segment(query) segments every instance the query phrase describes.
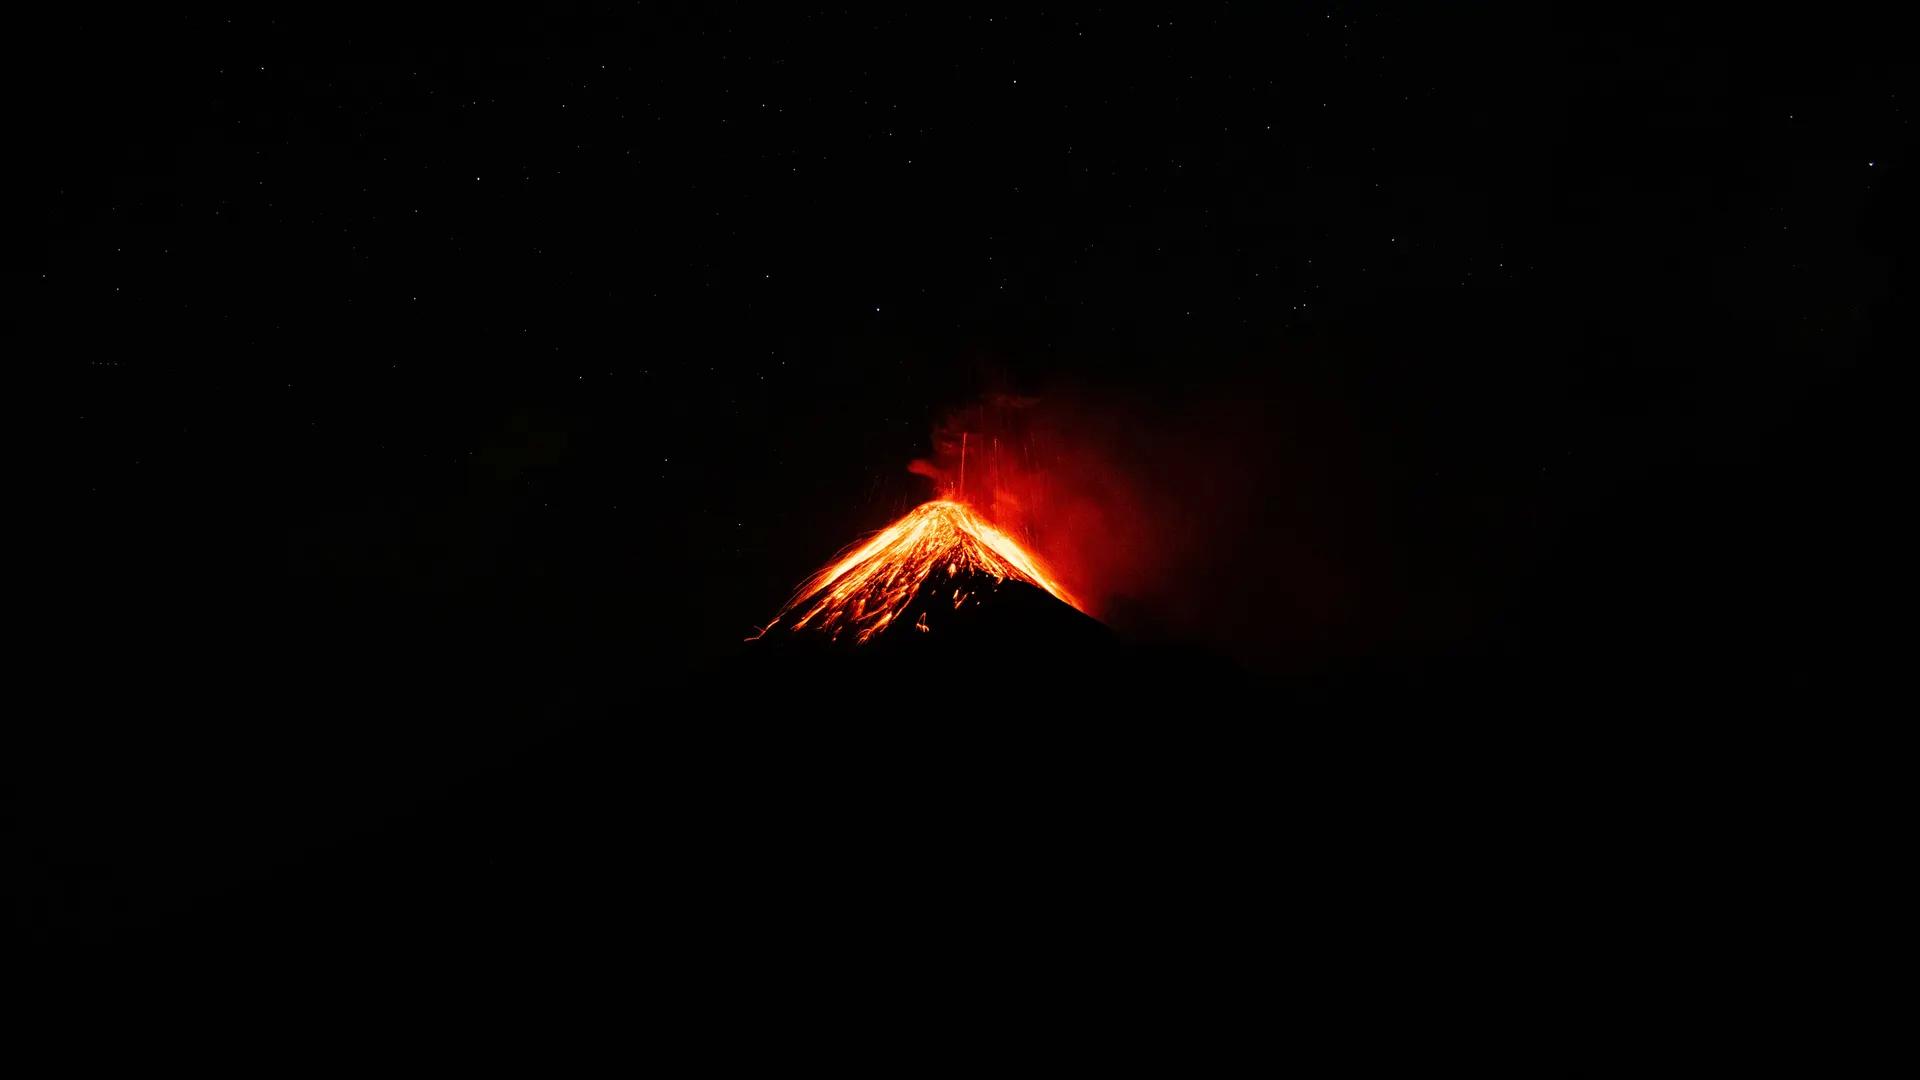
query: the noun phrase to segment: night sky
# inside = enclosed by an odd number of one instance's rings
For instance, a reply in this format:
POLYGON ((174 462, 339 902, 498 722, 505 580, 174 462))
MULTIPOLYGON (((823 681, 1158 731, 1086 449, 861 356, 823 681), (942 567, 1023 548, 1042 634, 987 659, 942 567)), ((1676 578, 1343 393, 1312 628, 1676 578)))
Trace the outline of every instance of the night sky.
MULTIPOLYGON (((931 8, 921 15, 584 5, 502 20, 396 14, 48 16, 16 33, 12 315, 15 360, 56 374, 53 400, 18 401, 45 422, 56 487, 51 584, 61 596, 47 628, 67 677, 52 762, 28 791, 16 853, 28 922, 79 938, 245 920, 270 938, 286 920, 421 918, 499 858, 546 882, 576 883, 589 842, 552 843, 566 814, 528 815, 515 799, 664 772, 652 733, 740 725, 730 690, 742 640, 833 552, 931 494, 908 466, 979 402, 1018 396, 1128 509, 1100 612, 1123 638, 1230 669, 1236 702, 1200 690, 1159 714, 1173 728, 1372 724, 1371 730, 1556 731, 1598 711, 1659 742, 1666 716, 1737 726, 1747 699, 1817 697, 1877 581, 1861 506, 1876 501, 1892 402, 1865 386, 1910 338, 1897 299, 1912 203, 1889 196, 1911 145, 1912 108, 1885 29, 1585 23, 1480 6, 1180 5, 1174 15, 931 8)), ((631 813, 593 838, 644 836, 662 819, 631 813)), ((1017 680, 972 690, 1018 708, 1017 680)), ((595 870, 600 895, 632 883, 595 870)))

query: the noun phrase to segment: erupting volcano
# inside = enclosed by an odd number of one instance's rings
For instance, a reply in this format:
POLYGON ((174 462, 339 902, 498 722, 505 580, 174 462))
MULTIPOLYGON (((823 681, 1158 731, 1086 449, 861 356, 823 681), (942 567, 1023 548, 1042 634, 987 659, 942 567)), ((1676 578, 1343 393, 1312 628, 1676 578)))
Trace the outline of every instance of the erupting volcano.
POLYGON ((936 500, 925 503, 804 582, 794 596, 757 637, 781 630, 793 633, 813 632, 862 644, 889 631, 929 633, 992 601, 1006 585, 1015 590, 1036 589, 1077 610, 1079 605, 1026 548, 958 501, 936 500))

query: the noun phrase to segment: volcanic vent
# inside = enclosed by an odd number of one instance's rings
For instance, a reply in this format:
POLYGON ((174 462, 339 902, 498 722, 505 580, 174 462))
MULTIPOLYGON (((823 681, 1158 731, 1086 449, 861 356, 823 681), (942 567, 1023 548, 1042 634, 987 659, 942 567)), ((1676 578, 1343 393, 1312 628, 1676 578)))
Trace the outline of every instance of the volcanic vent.
POLYGON ((856 644, 921 635, 999 633, 1010 625, 1024 631, 1083 633, 1099 624, 1079 611, 1079 604, 1026 548, 958 501, 934 500, 920 506, 807 580, 759 635, 807 635, 856 644))

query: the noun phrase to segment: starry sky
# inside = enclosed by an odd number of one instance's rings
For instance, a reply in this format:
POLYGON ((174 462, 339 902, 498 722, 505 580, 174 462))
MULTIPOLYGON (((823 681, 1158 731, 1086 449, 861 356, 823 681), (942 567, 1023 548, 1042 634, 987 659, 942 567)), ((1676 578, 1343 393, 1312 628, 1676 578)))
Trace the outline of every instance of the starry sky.
POLYGON ((1893 303, 1909 209, 1888 197, 1911 141, 1912 105, 1875 29, 1602 24, 1480 7, 1200 4, 1158 18, 1124 9, 893 12, 569 5, 499 20, 264 14, 38 15, 14 97, 22 103, 13 299, 22 350, 61 379, 47 413, 61 474, 57 543, 71 599, 57 633, 112 660, 101 694, 203 701, 205 746, 258 738, 261 754, 415 762, 427 751, 479 758, 528 738, 528 716, 629 701, 728 651, 832 551, 926 497, 908 466, 954 409, 1007 390, 1126 418, 1128 445, 1194 497, 1162 509, 1203 540, 1121 615, 1281 683, 1428 678, 1436 667, 1562 672, 1575 685, 1734 665, 1763 647, 1795 676, 1794 627, 1843 618, 1834 598, 1865 578, 1841 546, 1880 423, 1860 383, 1901 337, 1893 303), (1193 457, 1197 423, 1245 402, 1211 457, 1193 457), (289 736, 257 733, 261 710, 287 715, 289 736), (1207 619, 1178 599, 1205 591, 1207 619))

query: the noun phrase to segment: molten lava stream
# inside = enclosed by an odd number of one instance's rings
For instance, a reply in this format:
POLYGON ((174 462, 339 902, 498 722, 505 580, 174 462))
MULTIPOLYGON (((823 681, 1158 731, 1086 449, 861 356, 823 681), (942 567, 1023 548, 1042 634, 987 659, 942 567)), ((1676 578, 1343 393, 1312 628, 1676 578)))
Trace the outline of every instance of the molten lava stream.
MULTIPOLYGON (((802 584, 794 596, 757 637, 777 628, 825 632, 835 639, 850 629, 860 644, 890 626, 923 590, 954 584, 949 600, 956 610, 973 598, 980 578, 990 578, 995 586, 1009 579, 1026 582, 1079 609, 1079 604, 1020 544, 957 501, 933 500, 920 506, 802 584)), ((928 630, 924 610, 914 627, 928 630)))

